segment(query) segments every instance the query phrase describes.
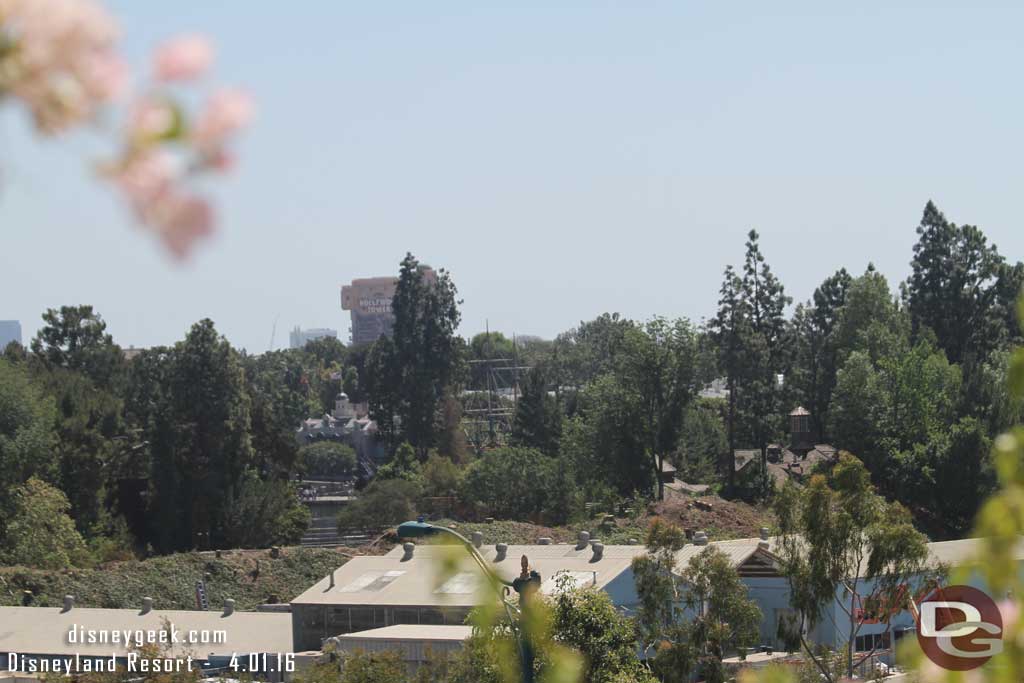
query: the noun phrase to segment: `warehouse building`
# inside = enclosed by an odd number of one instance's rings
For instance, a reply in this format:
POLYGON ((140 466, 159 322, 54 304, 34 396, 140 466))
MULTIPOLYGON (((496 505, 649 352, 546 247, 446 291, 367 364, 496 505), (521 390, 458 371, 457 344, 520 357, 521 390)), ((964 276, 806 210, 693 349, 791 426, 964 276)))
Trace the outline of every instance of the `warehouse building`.
MULTIPOLYGON (((481 590, 486 590, 481 571, 466 558, 455 574, 442 581, 438 573, 445 559, 464 553, 458 546, 432 545, 417 546, 408 542, 383 556, 354 558, 292 601, 292 624, 295 650, 320 650, 323 640, 334 636, 396 625, 463 625, 470 610, 482 600, 481 590)), ((479 536, 474 540, 486 562, 503 578, 511 580, 520 574, 522 556, 527 556, 531 567, 542 575, 541 593, 552 594, 559 580, 569 581, 578 587, 593 586, 608 593, 614 604, 624 609, 635 608, 637 600, 631 563, 633 558, 646 552, 644 546, 605 546, 584 533, 576 545, 506 545, 483 546, 479 536)))
MULTIPOLYGON (((194 669, 229 668, 233 655, 241 671, 248 667, 250 654, 261 666, 276 667, 279 654, 283 657, 293 652, 290 614, 280 612, 243 612, 234 610, 234 601, 228 599, 223 610, 154 610, 151 599, 143 598, 141 609, 104 609, 75 607, 73 596, 66 596, 63 607, 0 607, 0 670, 28 671, 49 669, 63 675, 69 666, 74 670, 96 670, 112 660, 122 666, 137 652, 137 645, 156 645, 161 648, 161 657, 182 661, 192 656, 194 669), (170 635, 163 641, 154 643, 149 638, 165 630, 170 635), (178 642, 171 642, 171 634, 176 634, 178 642)), ((283 670, 266 676, 270 680, 282 680, 283 670)))

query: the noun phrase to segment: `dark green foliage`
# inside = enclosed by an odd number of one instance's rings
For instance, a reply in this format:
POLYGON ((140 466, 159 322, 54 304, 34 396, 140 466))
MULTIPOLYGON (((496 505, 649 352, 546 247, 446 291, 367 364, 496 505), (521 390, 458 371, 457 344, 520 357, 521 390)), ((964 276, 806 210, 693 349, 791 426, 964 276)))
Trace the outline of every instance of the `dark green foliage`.
POLYGON ((422 495, 422 490, 418 482, 395 478, 396 479, 375 480, 366 487, 358 498, 350 503, 343 509, 338 518, 339 529, 380 529, 402 523, 416 518, 418 502, 422 495))
POLYGON ((371 412, 386 437, 397 437, 413 445, 422 460, 428 449, 437 445, 438 437, 435 419, 438 405, 444 393, 458 374, 462 342, 454 335, 460 319, 455 285, 443 268, 431 281, 427 280, 419 263, 410 253, 402 261, 398 284, 392 305, 395 321, 392 338, 381 338, 373 346, 367 359, 366 388, 371 400, 371 412), (394 416, 400 418, 400 434, 395 434, 394 416))
POLYGON ((1010 267, 977 226, 952 224, 930 200, 925 208, 917 232, 919 239, 914 248, 913 271, 907 283, 907 301, 915 331, 927 328, 935 334, 939 345, 951 362, 960 363, 970 355, 983 357, 1006 340, 1018 338, 1018 329, 1009 314, 1020 291, 1022 266, 1010 267))
POLYGON ((55 425, 57 438, 55 449, 60 472, 58 481, 70 500, 72 517, 81 533, 92 536, 103 531, 97 526, 106 514, 106 486, 111 476, 117 476, 122 472, 124 461, 129 457, 133 438, 126 433, 126 426, 122 418, 123 409, 121 400, 109 391, 99 388, 86 375, 59 367, 40 364, 35 366, 35 383, 56 400, 57 410, 55 425))
POLYGON ((313 477, 320 476, 339 477, 351 475, 355 470, 357 463, 357 457, 355 452, 349 445, 328 441, 323 441, 302 447, 299 451, 299 464, 307 476, 313 477))
POLYGON ((563 414, 557 398, 549 390, 546 373, 543 369, 534 368, 525 376, 521 386, 521 394, 516 405, 511 440, 512 444, 536 449, 549 456, 557 456, 562 430, 563 414))
POLYGON ((39 331, 31 344, 32 353, 50 367, 59 367, 82 372, 101 388, 111 388, 120 381, 124 368, 124 354, 106 331, 106 324, 98 313, 94 312, 92 306, 62 306, 59 310, 49 309, 42 315, 45 325, 39 331))
POLYGON ((238 353, 215 330, 212 321, 204 320, 194 325, 185 340, 176 345, 170 357, 165 379, 163 410, 157 411, 151 423, 149 436, 153 457, 151 484, 156 546, 164 550, 224 547, 228 539, 219 526, 228 497, 235 495, 247 468, 253 464, 249 398, 245 391, 244 374, 238 353))
POLYGON ((53 399, 45 397, 31 382, 26 367, 21 364, 14 366, 4 359, 0 359, 0 538, 2 538, 4 521, 11 512, 13 488, 20 485, 33 476, 52 482, 58 477, 58 462, 53 451, 56 440, 54 429, 56 412, 53 399))
POLYGON ((309 509, 299 502, 293 483, 276 479, 263 480, 250 470, 243 477, 228 493, 220 513, 218 537, 222 539, 222 546, 233 548, 262 548, 278 545, 295 545, 311 522, 309 509))
POLYGON ((705 483, 715 481, 721 463, 724 457, 728 455, 728 440, 723 415, 727 408, 723 401, 716 399, 698 399, 685 410, 680 433, 679 445, 675 458, 679 478, 692 483, 705 483))
POLYGON ((840 317, 852 279, 845 269, 841 269, 816 288, 811 301, 797 306, 792 319, 790 335, 794 357, 787 388, 797 404, 803 405, 809 410, 819 442, 826 443, 826 427, 829 418, 831 399, 839 366, 839 343, 837 331, 840 317))
POLYGON ((470 465, 465 472, 459 498, 491 516, 503 519, 543 519, 556 523, 564 523, 577 507, 575 481, 567 462, 560 458, 553 459, 534 449, 511 447, 488 451, 470 465))

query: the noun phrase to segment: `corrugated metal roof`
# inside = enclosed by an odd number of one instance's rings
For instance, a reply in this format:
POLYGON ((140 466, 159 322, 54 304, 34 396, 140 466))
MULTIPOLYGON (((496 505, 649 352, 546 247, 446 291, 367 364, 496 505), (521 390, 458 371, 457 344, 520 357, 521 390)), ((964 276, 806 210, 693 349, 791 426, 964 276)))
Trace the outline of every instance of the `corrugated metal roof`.
POLYGON ((128 650, 123 643, 69 643, 68 632, 75 627, 98 632, 161 630, 166 620, 186 638, 189 631, 204 632, 225 631, 225 643, 180 644, 172 647, 170 654, 183 656, 189 649, 196 658, 204 659, 210 655, 229 656, 233 653, 284 653, 292 651, 292 614, 268 612, 235 612, 226 617, 219 611, 154 610, 143 614, 137 609, 107 609, 75 607, 67 611, 54 607, 0 607, 0 652, 46 655, 72 655, 79 653, 86 657, 127 656, 128 650))

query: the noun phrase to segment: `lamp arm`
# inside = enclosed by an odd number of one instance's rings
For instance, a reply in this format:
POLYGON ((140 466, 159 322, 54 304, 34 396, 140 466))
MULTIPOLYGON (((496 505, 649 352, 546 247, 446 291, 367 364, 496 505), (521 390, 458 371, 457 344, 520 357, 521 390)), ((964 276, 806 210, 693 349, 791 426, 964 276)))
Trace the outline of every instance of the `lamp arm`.
POLYGON ((436 526, 437 530, 455 537, 463 544, 470 555, 485 574, 499 583, 509 587, 513 587, 513 582, 504 579, 490 568, 470 540, 453 530, 446 527, 436 526))

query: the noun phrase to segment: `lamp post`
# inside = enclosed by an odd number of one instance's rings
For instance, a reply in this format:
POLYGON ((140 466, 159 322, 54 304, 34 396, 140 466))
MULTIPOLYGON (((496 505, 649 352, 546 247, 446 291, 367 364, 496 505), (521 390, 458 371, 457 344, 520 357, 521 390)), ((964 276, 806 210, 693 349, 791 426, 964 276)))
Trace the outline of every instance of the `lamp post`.
MULTIPOLYGON (((505 580, 488 565, 471 541, 452 529, 430 524, 421 519, 415 521, 411 521, 400 524, 397 529, 397 534, 400 539, 410 539, 443 534, 453 537, 464 547, 477 565, 491 581, 493 585, 501 585, 515 590, 520 595, 520 604, 525 606, 534 592, 539 588, 541 581, 540 573, 529 569, 527 556, 523 555, 521 572, 519 577, 512 581, 505 580)), ((505 592, 500 587, 495 591, 504 608, 517 641, 523 683, 534 683, 534 655, 532 646, 525 632, 521 609, 517 608, 505 599, 505 592), (519 620, 514 616, 514 612, 519 614, 519 620)))

